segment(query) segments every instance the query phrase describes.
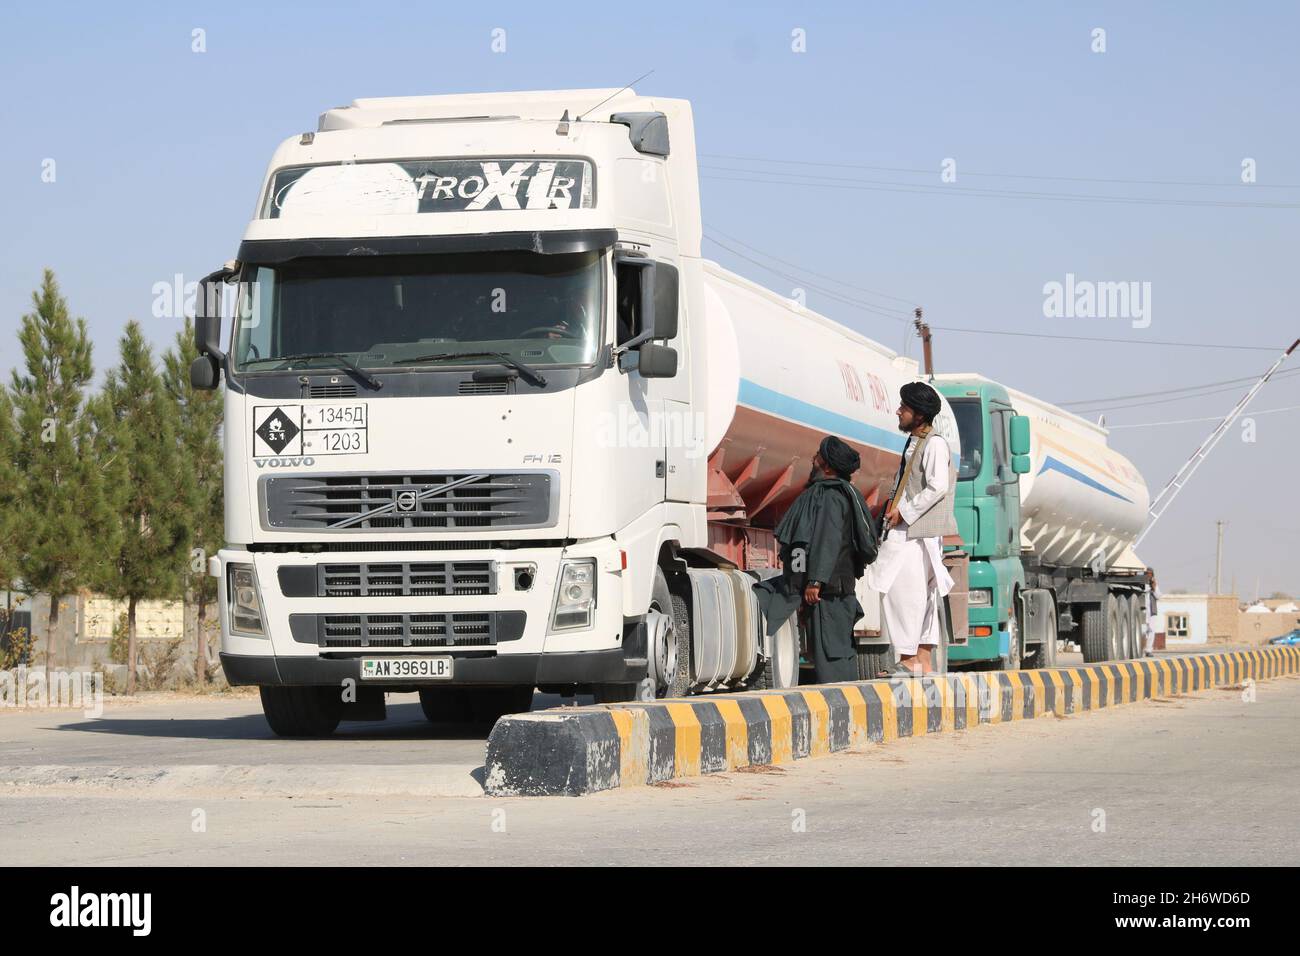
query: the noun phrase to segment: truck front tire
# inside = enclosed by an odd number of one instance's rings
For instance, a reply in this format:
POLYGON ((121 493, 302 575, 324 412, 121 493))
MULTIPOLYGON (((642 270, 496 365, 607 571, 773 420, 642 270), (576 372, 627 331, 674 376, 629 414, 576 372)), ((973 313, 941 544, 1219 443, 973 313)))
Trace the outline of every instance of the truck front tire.
POLYGON ((280 737, 323 737, 331 735, 339 724, 343 711, 341 688, 333 686, 261 686, 259 690, 265 717, 273 732, 280 737))

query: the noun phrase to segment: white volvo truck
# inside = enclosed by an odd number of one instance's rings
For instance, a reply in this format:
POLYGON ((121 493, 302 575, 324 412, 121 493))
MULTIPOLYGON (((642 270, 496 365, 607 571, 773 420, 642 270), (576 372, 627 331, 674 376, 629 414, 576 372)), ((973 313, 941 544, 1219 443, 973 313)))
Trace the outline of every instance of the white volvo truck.
MULTIPOLYGON (((260 686, 267 720, 279 735, 327 735, 341 719, 382 719, 385 692, 417 692, 430 720, 484 720, 528 707, 534 689, 590 689, 601 700, 672 696, 723 688, 793 685, 799 677, 799 635, 790 624, 769 640, 760 622, 751 584, 776 568, 775 522, 803 486, 820 437, 838 433, 863 455, 856 481, 877 513, 889 490, 903 443, 894 415, 899 386, 917 377, 916 363, 701 258, 701 217, 691 108, 685 101, 602 89, 360 100, 322 114, 317 130, 286 140, 274 154, 235 260, 206 279, 196 316, 195 386, 225 390, 226 547, 209 564, 220 581, 221 659, 231 684, 260 686), (223 339, 221 296, 235 318, 223 339)), ((865 677, 879 662, 878 601, 866 594, 859 636, 865 677)), ((957 452, 957 429, 947 409, 939 421, 957 452)))

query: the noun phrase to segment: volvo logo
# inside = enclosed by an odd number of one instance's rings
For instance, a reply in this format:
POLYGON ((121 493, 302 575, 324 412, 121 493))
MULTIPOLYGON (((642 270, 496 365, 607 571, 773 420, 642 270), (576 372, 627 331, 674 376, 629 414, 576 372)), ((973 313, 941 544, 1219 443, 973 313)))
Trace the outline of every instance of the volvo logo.
POLYGON ((398 494, 396 498, 396 510, 400 512, 407 513, 414 512, 417 508, 417 493, 413 490, 408 490, 398 494))

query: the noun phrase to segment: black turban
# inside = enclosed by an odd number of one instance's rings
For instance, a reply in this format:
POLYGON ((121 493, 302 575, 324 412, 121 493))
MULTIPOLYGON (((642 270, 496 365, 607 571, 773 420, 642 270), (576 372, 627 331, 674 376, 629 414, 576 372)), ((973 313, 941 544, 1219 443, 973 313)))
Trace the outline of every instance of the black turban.
POLYGON ((846 443, 837 437, 833 436, 826 436, 819 445, 819 455, 825 463, 836 472, 846 478, 858 470, 860 466, 860 455, 846 443))
POLYGON ((901 399, 904 404, 930 421, 938 415, 942 408, 941 400, 937 392, 930 386, 922 382, 911 382, 902 386, 900 393, 901 399))

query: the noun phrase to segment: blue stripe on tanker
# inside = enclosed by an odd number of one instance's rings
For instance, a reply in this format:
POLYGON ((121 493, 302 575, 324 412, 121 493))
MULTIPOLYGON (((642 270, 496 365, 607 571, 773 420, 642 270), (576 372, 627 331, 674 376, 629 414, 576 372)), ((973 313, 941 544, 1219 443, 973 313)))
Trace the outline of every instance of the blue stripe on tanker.
POLYGON ((905 436, 897 432, 890 432, 849 416, 842 415, 778 392, 742 377, 737 401, 754 409, 783 417, 809 426, 823 432, 837 435, 901 454, 905 443, 905 436))
MULTIPOLYGON (((749 407, 807 425, 819 431, 854 440, 902 455, 907 438, 900 432, 887 431, 857 419, 842 415, 778 392, 749 380, 741 378, 737 401, 749 407)), ((953 453, 954 467, 959 467, 959 456, 953 453)))
POLYGON ((1116 492, 1095 480, 1049 455, 1045 459, 1043 464, 1038 473, 1040 475, 1048 471, 1057 471, 1090 487, 1128 503, 1132 503, 1130 499, 1116 492))

